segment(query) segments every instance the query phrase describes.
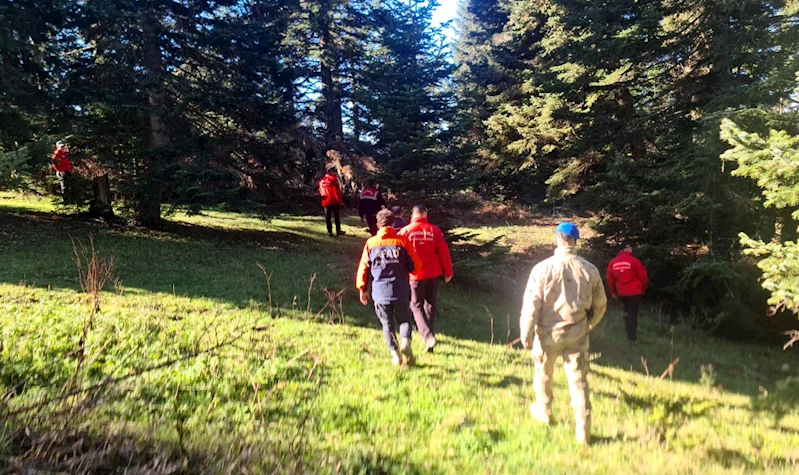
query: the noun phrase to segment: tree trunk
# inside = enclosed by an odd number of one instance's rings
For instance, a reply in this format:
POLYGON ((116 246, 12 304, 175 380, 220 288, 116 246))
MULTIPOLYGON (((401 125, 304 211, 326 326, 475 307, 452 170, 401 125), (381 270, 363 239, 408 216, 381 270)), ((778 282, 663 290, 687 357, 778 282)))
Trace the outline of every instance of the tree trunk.
MULTIPOLYGON (((634 162, 640 162, 645 158, 646 150, 646 146, 642 132, 635 130, 630 135, 630 139, 628 144, 630 149, 631 156, 634 162)), ((633 119, 635 115, 634 104, 634 99, 628 87, 623 87, 617 94, 617 104, 622 107, 624 114, 623 116, 625 120, 629 120, 633 119)))
POLYGON ((335 144, 343 138, 343 129, 341 91, 337 81, 338 71, 338 53, 332 40, 331 28, 333 19, 329 10, 322 15, 319 23, 320 53, 320 72, 322 85, 323 113, 326 129, 325 141, 327 149, 334 148, 335 144))
POLYGON ((161 88, 162 60, 159 42, 159 19, 154 15, 149 15, 144 19, 143 30, 144 35, 143 54, 144 65, 147 73, 150 132, 149 156, 139 184, 139 195, 136 210, 136 221, 142 226, 152 226, 160 223, 161 214, 163 155, 169 143, 165 122, 161 116, 164 110, 165 96, 161 88))

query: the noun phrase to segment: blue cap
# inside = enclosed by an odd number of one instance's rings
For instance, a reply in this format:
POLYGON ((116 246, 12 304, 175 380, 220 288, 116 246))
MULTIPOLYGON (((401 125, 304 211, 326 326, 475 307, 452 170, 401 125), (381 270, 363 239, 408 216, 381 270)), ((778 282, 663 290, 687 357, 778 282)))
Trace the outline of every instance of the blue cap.
POLYGON ((561 222, 556 228, 556 232, 559 233, 564 234, 571 237, 575 239, 575 240, 580 239, 579 229, 573 224, 568 222, 561 222))

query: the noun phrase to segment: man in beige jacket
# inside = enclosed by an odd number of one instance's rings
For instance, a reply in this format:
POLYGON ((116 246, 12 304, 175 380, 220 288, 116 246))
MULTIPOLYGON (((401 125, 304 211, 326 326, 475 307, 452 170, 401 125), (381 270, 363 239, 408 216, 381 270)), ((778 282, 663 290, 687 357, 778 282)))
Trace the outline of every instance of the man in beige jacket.
POLYGON ((555 239, 557 247, 554 255, 536 265, 532 270, 525 293, 520 322, 521 340, 525 349, 531 348, 535 371, 534 386, 536 401, 530 408, 533 417, 546 425, 551 423, 552 379, 555 362, 558 356, 562 356, 576 419, 576 435, 578 443, 586 444, 590 443, 590 411, 589 388, 586 380, 589 367, 589 332, 595 328, 605 314, 607 299, 599 270, 593 264, 575 254, 575 247, 580 233, 575 225, 563 222, 557 226, 555 239))

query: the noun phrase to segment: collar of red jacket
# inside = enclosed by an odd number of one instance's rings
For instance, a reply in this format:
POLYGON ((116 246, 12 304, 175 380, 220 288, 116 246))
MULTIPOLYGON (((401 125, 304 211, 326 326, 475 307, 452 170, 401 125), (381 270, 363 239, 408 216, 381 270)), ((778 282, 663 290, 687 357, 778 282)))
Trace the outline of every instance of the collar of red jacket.
POLYGON ((393 237, 397 237, 397 231, 392 227, 383 227, 385 228, 380 228, 377 233, 377 236, 383 238, 387 237, 389 238, 393 237))
POLYGON ((416 217, 412 218, 411 222, 413 223, 418 222, 427 224, 429 221, 427 217, 423 217, 419 216, 421 217, 416 217))

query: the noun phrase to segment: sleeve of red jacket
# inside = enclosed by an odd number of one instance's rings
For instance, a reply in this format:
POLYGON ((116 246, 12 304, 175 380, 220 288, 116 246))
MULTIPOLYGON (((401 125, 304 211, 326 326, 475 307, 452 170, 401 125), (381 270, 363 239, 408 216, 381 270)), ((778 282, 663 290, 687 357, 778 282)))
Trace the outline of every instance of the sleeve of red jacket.
POLYGON ((363 252, 359 264, 356 275, 356 288, 361 291, 366 290, 368 282, 368 275, 370 266, 369 257, 369 253, 368 242, 364 246, 363 252))
POLYGON ((613 270, 613 260, 608 265, 606 273, 606 278, 608 286, 609 291, 612 297, 617 295, 615 284, 615 278, 613 270))
POLYGON ((443 234, 438 228, 436 235, 436 244, 437 252, 445 277, 453 277, 453 267, 450 252, 443 234))
POLYGON ((635 268, 637 275, 639 279, 642 283, 642 289, 645 294, 648 284, 648 277, 647 272, 645 268, 639 260, 635 260, 635 268))

